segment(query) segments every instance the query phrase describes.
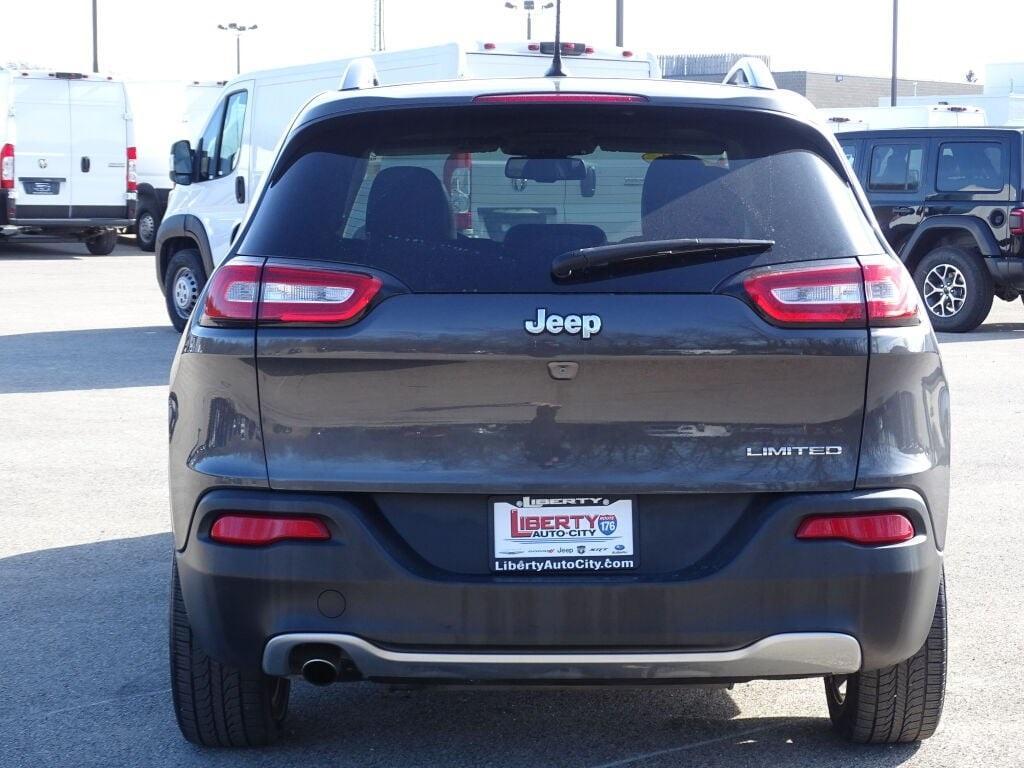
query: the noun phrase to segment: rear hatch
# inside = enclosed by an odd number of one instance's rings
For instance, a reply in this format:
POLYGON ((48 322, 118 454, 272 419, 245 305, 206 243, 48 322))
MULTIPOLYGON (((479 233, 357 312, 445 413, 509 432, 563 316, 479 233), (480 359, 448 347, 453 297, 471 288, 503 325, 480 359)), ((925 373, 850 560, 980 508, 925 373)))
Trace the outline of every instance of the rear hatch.
POLYGON ((602 505, 666 494, 684 494, 698 505, 701 494, 850 489, 854 486, 864 407, 869 335, 864 325, 824 329, 814 322, 768 322, 742 287, 746 276, 799 268, 858 268, 852 257, 880 251, 834 153, 819 134, 779 115, 638 104, 559 104, 486 104, 338 117, 307 129, 285 150, 238 252, 266 261, 263 308, 285 308, 257 330, 259 390, 270 483, 275 489, 364 492, 386 507, 399 494, 458 494, 522 502, 528 497, 599 498, 602 505), (718 245, 554 274, 551 264, 574 250, 590 248, 591 261, 608 260, 602 247, 694 238, 743 239, 747 245, 718 245), (316 314, 332 299, 330 273, 356 274, 355 298, 370 280, 373 299, 349 317, 316 314))

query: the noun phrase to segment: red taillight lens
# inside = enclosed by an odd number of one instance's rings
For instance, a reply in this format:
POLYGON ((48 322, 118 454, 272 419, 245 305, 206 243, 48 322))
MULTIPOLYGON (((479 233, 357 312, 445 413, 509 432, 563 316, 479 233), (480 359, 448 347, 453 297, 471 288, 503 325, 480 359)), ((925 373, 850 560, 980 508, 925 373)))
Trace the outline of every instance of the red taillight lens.
POLYGON ((357 319, 380 290, 382 283, 378 278, 368 275, 304 266, 288 266, 273 262, 263 266, 260 259, 240 257, 225 264, 215 271, 207 289, 200 325, 206 326, 267 324, 343 324, 357 319))
POLYGON ((256 319, 261 272, 261 261, 241 258, 233 260, 223 265, 214 272, 207 290, 200 325, 206 326, 217 325, 251 325, 256 319))
POLYGON ((866 322, 861 269, 855 264, 841 266, 814 266, 795 268, 770 268, 752 273, 743 280, 744 289, 762 315, 771 322, 785 326, 802 325, 825 326, 863 326, 866 322))
POLYGON ((268 264, 264 269, 258 318, 260 323, 288 323, 339 324, 353 321, 363 312, 383 285, 378 278, 368 275, 312 268, 268 264))
POLYGON ((0 151, 0 189, 13 189, 15 177, 15 149, 13 144, 8 143, 3 145, 0 151))
POLYGON ((127 147, 126 154, 126 165, 127 169, 126 174, 126 192, 137 192, 137 152, 136 147, 127 147))
POLYGON ((1010 233, 1016 236, 1020 236, 1024 235, 1024 208, 1016 208, 1011 210, 1009 216, 1009 223, 1010 233))
POLYGON ((796 533, 796 538, 804 540, 842 540, 864 545, 879 545, 899 543, 910 540, 915 534, 913 523, 904 514, 892 512, 857 515, 817 516, 807 518, 802 521, 796 533))
POLYGON ((526 93, 482 95, 474 98, 474 103, 494 103, 513 104, 536 103, 585 103, 589 104, 634 103, 644 103, 648 101, 646 97, 638 95, 598 93, 564 93, 526 93))
POLYGON ((916 289, 905 267, 899 262, 887 257, 861 257, 859 265, 851 260, 835 265, 820 262, 812 265, 772 267, 753 271, 743 279, 744 289, 756 308, 768 321, 780 326, 849 327, 880 327, 913 325, 920 322, 919 306, 916 289))
POLYGON ((868 324, 873 327, 914 325, 920 322, 918 292, 904 264, 889 257, 861 257, 868 319, 868 324))
POLYGON ((324 541, 330 539, 330 532, 324 522, 316 518, 239 514, 229 514, 219 517, 213 525, 209 534, 212 540, 222 543, 251 546, 263 546, 286 540, 324 541))

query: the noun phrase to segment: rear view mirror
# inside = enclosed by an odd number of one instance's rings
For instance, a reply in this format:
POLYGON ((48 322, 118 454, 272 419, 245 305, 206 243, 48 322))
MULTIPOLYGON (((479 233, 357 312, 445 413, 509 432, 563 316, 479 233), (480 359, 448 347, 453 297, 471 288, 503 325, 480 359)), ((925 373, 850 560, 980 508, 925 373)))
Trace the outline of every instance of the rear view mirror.
POLYGON ((587 169, 585 163, 578 158, 565 157, 548 158, 512 157, 506 162, 505 171, 506 178, 513 179, 534 181, 542 183, 553 183, 559 181, 583 181, 587 175, 587 169))
POLYGON ((174 143, 171 148, 171 165, 170 178, 176 185, 191 185, 194 175, 194 155, 188 140, 181 140, 174 143))

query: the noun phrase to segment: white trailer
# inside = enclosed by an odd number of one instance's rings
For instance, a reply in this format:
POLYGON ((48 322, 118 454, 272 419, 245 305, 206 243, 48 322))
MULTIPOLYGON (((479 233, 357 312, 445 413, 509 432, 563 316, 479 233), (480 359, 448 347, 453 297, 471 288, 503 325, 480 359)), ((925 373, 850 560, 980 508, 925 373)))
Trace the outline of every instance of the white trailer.
POLYGON ((971 106, 943 104, 926 104, 922 105, 865 107, 861 108, 819 108, 818 113, 822 121, 836 133, 858 130, 873 130, 918 127, 979 126, 986 125, 985 110, 971 106))

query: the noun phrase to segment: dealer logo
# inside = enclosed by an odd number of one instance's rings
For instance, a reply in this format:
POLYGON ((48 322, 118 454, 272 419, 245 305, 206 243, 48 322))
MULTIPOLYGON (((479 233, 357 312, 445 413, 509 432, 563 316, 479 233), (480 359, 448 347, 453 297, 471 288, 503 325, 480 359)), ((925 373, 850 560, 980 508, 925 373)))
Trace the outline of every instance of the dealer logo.
POLYGON ((597 522, 598 528, 603 535, 608 536, 614 533, 617 528, 617 519, 615 515, 611 514, 603 514, 598 517, 597 522))

